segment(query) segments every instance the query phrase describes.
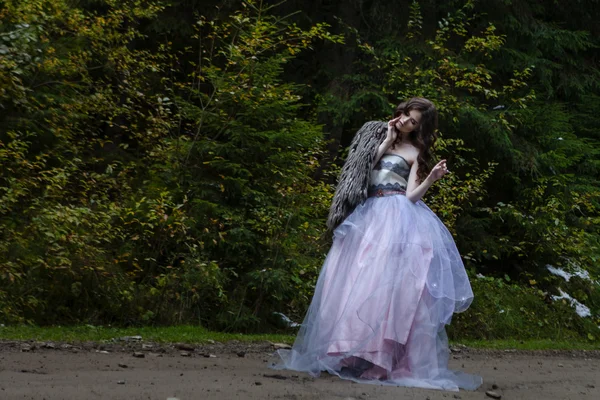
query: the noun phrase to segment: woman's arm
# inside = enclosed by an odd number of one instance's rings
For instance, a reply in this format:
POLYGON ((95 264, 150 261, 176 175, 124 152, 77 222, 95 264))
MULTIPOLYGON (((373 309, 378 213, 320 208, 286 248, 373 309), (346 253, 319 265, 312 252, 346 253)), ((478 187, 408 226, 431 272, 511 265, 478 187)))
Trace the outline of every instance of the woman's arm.
POLYGON ((375 166, 380 159, 386 152, 389 147, 395 142, 398 134, 394 126, 400 117, 389 120, 387 125, 388 129, 386 137, 383 142, 379 146, 377 152, 373 161, 372 165, 375 166))
POLYGON ((384 155, 389 147, 393 144, 393 140, 389 140, 386 136, 386 138, 381 144, 378 148, 377 152, 373 161, 372 165, 375 166, 383 155, 384 155))
POLYGON ((424 181, 419 183, 417 175, 418 167, 418 162, 416 161, 412 164, 409 176, 409 181, 407 185, 406 197, 414 203, 420 200, 433 183, 443 177, 448 172, 446 164, 446 160, 441 160, 431 171, 430 173, 424 181))

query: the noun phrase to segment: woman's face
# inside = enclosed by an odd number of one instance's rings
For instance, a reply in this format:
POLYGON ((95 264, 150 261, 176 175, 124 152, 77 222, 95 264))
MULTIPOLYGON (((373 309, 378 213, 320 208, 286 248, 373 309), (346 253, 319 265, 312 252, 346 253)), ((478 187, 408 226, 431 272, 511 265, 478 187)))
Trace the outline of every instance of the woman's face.
POLYGON ((395 126, 398 131, 404 133, 409 133, 415 130, 418 126, 420 122, 422 115, 420 111, 412 109, 407 113, 402 113, 398 121, 395 126))

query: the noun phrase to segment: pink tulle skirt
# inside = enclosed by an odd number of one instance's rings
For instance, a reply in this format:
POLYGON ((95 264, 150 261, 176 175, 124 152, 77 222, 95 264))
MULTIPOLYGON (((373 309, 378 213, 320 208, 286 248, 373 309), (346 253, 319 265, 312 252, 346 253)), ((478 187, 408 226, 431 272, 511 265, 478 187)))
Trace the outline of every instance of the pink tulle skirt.
POLYGON ((472 301, 473 294, 466 272, 451 234, 433 212, 421 201, 415 204, 402 195, 384 197, 372 197, 359 207, 334 231, 334 241, 320 274, 310 306, 292 350, 280 350, 272 368, 305 371, 316 377, 323 371, 359 382, 449 390, 476 389, 482 382, 481 377, 448 370, 449 348, 444 326, 451 321, 453 313, 466 310, 472 301))

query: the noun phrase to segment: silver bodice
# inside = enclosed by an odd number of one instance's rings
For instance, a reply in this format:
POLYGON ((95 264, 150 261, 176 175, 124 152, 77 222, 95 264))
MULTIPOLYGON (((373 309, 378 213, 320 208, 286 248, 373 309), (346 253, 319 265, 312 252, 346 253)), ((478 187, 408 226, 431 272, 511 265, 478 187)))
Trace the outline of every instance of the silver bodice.
POLYGON ((406 160, 401 156, 393 154, 384 154, 371 172, 371 176, 368 190, 370 194, 381 190, 387 191, 391 190, 396 191, 406 191, 408 179, 410 172, 410 166, 406 160))

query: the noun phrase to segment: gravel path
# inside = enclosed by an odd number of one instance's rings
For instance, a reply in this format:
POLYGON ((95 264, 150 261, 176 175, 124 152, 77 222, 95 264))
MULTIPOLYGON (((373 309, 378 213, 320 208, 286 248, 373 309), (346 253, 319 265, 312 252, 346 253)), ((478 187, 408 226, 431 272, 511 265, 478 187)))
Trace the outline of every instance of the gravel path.
POLYGON ((463 348, 453 348, 451 367, 482 375, 484 379, 484 386, 475 392, 452 392, 358 384, 342 380, 325 374, 318 378, 290 371, 273 371, 266 367, 274 346, 269 343, 218 343, 202 346, 168 345, 135 341, 104 344, 96 343, 69 344, 10 341, 0 341, 0 399, 43 399, 47 400, 62 399, 170 399, 285 399, 319 400, 414 399, 424 400, 459 399, 490 399, 491 391, 507 400, 600 399, 600 351, 542 351, 538 352, 478 350, 463 348))

